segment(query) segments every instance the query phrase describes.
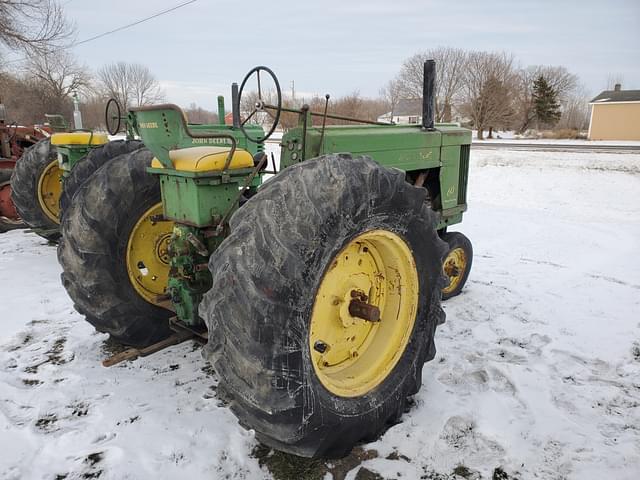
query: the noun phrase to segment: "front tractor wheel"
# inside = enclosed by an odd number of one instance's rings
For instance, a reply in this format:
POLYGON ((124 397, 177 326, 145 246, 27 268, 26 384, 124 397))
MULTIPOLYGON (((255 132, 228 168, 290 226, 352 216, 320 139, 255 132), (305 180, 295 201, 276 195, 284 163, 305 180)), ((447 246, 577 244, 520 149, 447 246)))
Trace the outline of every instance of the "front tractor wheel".
POLYGON ((425 191, 408 184, 401 172, 384 168, 367 158, 330 154, 288 168, 264 185, 231 219, 231 234, 211 256, 209 265, 214 283, 199 309, 209 328, 209 341, 204 350, 219 375, 218 391, 230 400, 231 407, 245 427, 254 429, 258 440, 276 449, 307 457, 339 457, 347 454, 358 441, 377 438, 404 413, 407 398, 419 391, 423 364, 435 356, 434 335, 436 326, 444 320, 439 300, 443 284, 442 261, 447 249, 435 231, 436 218, 425 202, 425 191))
POLYGON ((162 307, 158 297, 163 294, 168 283, 169 261, 167 249, 173 226, 173 222, 163 221, 159 178, 146 172, 153 155, 145 148, 114 158, 101 167, 84 182, 65 211, 61 224, 62 238, 58 247, 58 259, 63 269, 62 282, 77 309, 99 331, 109 333, 115 340, 128 345, 143 347, 159 341, 170 334, 168 323, 171 312, 162 307))
POLYGON ((451 298, 460 294, 468 278, 471 269, 473 257, 473 251, 471 242, 466 236, 458 232, 447 232, 442 235, 442 239, 448 244, 449 249, 443 263, 443 271, 447 278, 447 283, 442 292, 442 296, 443 300, 451 298))

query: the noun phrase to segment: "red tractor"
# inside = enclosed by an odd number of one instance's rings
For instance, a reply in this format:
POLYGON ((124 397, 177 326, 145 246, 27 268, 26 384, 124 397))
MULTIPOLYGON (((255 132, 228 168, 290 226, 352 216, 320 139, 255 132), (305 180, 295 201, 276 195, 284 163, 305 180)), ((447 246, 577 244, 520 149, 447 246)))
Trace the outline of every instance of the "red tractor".
POLYGON ((47 115, 49 125, 42 125, 20 126, 16 123, 7 123, 5 106, 0 102, 0 232, 23 227, 18 214, 11 198, 11 189, 10 178, 16 163, 25 149, 45 138, 59 128, 64 128, 64 121, 60 115, 47 115))

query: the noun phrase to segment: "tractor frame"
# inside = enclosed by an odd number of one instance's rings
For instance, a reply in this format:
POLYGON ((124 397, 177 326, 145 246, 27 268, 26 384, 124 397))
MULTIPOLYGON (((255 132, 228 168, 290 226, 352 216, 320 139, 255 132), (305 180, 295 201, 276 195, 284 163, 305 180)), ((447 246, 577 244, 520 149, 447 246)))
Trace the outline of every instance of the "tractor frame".
POLYGON ((171 321, 177 329, 187 329, 206 338, 206 328, 197 311, 203 296, 211 287, 211 274, 207 266, 208 258, 229 233, 228 219, 262 182, 265 174, 277 174, 274 161, 273 170, 267 170, 268 159, 264 151, 264 142, 273 131, 282 112, 298 114, 298 126, 285 133, 281 140, 280 170, 324 154, 346 152, 356 155, 367 155, 383 166, 403 170, 409 183, 426 188, 431 208, 438 213, 438 232, 445 233, 448 226, 459 223, 467 206, 466 195, 471 137, 471 131, 454 124, 433 124, 435 63, 427 62, 425 68, 423 122, 420 126, 387 124, 327 114, 327 104, 324 112, 312 112, 306 104, 300 110, 283 108, 278 79, 271 70, 262 66, 251 69, 238 89, 237 83, 232 85, 233 125, 226 126, 222 133, 201 131, 187 125, 184 115, 178 106, 168 104, 131 108, 128 118, 146 146, 155 156, 154 164, 147 170, 160 178, 163 207, 163 220, 175 222, 170 242, 170 270, 167 290, 156 300, 177 314, 171 321), (204 170, 177 166, 172 159, 177 151, 203 145, 224 147, 224 163, 216 169, 204 170), (250 77, 256 74, 260 93, 260 73, 271 76, 276 86, 278 100, 275 106, 258 99, 253 112, 240 122, 240 105, 242 94, 250 77), (273 126, 268 133, 257 137, 246 120, 263 111, 273 117, 273 126), (255 157, 252 167, 234 168, 232 164, 236 151, 247 149, 255 157), (328 118, 353 122, 360 125, 325 125, 328 118), (313 126, 313 117, 322 117, 322 126, 313 126))

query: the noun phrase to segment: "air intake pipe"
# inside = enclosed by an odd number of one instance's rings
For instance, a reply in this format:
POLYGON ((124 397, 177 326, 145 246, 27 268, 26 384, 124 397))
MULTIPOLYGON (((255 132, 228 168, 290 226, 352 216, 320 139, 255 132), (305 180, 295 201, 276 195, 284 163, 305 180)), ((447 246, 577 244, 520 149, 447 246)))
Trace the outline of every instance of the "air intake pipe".
POLYGON ((435 130, 434 126, 435 110, 435 83, 436 79, 435 60, 427 60, 424 64, 423 91, 422 127, 424 130, 431 131, 435 130))
POLYGON ((239 93, 238 84, 234 82, 232 85, 232 123, 234 128, 239 128, 240 124, 240 114, 239 93))

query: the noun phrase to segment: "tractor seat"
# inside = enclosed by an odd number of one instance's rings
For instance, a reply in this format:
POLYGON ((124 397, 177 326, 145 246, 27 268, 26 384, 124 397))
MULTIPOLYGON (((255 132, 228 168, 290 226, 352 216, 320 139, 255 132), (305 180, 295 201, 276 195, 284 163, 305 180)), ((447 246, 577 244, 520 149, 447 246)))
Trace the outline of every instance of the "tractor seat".
POLYGON ((82 132, 72 132, 68 133, 56 133, 51 136, 51 145, 102 145, 108 142, 108 136, 100 133, 82 132))
MULTIPOLYGON (((200 147, 192 147, 169 151, 169 158, 173 163, 175 170, 196 173, 210 171, 222 171, 229 153, 230 147, 202 146, 200 147)), ((253 158, 249 152, 245 150, 236 149, 229 165, 229 169, 253 168, 254 165, 253 158)), ((151 164, 152 168, 164 168, 158 159, 154 158, 151 164)))

